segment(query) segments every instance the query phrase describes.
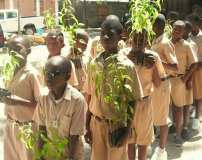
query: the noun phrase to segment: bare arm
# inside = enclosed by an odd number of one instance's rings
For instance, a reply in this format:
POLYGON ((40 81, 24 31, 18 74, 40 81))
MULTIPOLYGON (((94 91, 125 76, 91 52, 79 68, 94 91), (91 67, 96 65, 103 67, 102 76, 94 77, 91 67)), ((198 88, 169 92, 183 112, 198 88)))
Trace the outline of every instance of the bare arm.
POLYGON ((154 66, 153 75, 152 76, 153 82, 156 87, 159 87, 161 83, 161 79, 158 73, 158 71, 156 67, 157 66, 154 66))
POLYGON ((194 71, 197 69, 198 65, 197 63, 193 63, 186 72, 183 78, 181 79, 185 82, 186 82, 191 79, 191 77, 194 71))
POLYGON ((79 140, 79 136, 77 135, 71 135, 69 138, 69 147, 68 145, 69 149, 69 157, 70 159, 74 159, 75 151, 76 151, 76 147, 78 144, 79 140))
POLYGON ((17 106, 18 105, 26 107, 34 107, 35 108, 37 104, 36 100, 35 102, 34 100, 33 102, 22 98, 15 95, 11 95, 13 96, 4 97, 4 103, 9 104, 7 105, 12 105, 17 106))

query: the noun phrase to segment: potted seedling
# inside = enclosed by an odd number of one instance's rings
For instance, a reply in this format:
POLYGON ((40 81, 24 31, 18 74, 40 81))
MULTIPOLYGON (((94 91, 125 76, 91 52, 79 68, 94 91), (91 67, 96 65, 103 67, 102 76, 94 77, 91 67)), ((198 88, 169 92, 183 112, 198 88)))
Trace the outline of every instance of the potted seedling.
POLYGON ((24 58, 21 55, 14 51, 10 50, 9 52, 8 50, 8 55, 5 59, 3 67, 0 74, 1 74, 3 81, 3 85, 1 85, 5 87, 0 88, 0 100, 1 102, 3 98, 7 96, 10 96, 11 94, 9 90, 8 89, 9 84, 12 80, 17 67, 19 66, 19 61, 24 58))
POLYGON ((76 42, 76 33, 78 29, 84 27, 84 24, 80 23, 79 22, 74 14, 74 9, 70 0, 64 0, 62 9, 60 13, 60 19, 62 30, 68 34, 68 38, 69 44, 71 48, 71 53, 70 55, 72 60, 75 59, 80 59, 82 55, 82 50, 79 48, 75 48, 74 46, 76 42))
POLYGON ((33 131, 33 127, 31 123, 30 124, 24 125, 19 128, 20 132, 18 135, 18 137, 25 145, 27 149, 32 151, 33 152, 34 160, 40 160, 41 157, 45 158, 43 159, 54 160, 61 160, 64 154, 68 144, 68 139, 65 137, 63 137, 59 136, 58 132, 53 128, 51 130, 51 138, 49 138, 41 131, 33 131), (42 140, 44 144, 42 148, 39 148, 38 143, 41 139, 42 140))
MULTIPOLYGON (((152 28, 153 25, 161 9, 161 5, 163 1, 164 0, 131 0, 130 3, 130 9, 129 9, 131 17, 131 25, 132 23, 131 30, 131 35, 129 35, 133 38, 134 33, 137 37, 138 35, 137 40, 136 42, 138 43, 139 41, 138 39, 143 38, 139 36, 144 36, 143 39, 143 43, 147 43, 148 47, 152 45, 151 44, 155 34, 152 28)), ((145 56, 149 56, 145 53, 145 54, 140 53, 136 53, 135 56, 135 62, 137 63, 144 64, 145 56)), ((137 47, 139 44, 136 44, 137 47)))

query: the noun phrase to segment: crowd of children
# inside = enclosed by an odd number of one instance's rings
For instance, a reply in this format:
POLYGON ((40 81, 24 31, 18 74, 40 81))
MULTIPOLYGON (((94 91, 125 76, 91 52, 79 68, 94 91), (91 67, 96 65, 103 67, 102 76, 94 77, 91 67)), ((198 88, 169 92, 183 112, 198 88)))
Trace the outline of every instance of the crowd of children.
MULTIPOLYGON (((195 15, 188 16, 185 20, 168 21, 172 23, 172 32, 169 38, 166 36, 165 31, 167 20, 163 14, 159 14, 153 25, 153 29, 155 36, 151 44, 148 41, 148 33, 144 30, 140 33, 131 33, 131 27, 130 15, 126 14, 122 24, 117 16, 113 15, 107 16, 101 26, 101 32, 100 36, 96 37, 89 43, 90 38, 87 32, 81 29, 76 32, 75 40, 69 50, 66 56, 62 55, 62 48, 65 46, 63 33, 55 30, 49 32, 45 40, 49 54, 46 62, 40 70, 38 71, 28 64, 26 60, 29 53, 31 53, 29 40, 22 36, 15 36, 10 39, 8 43, 9 49, 15 51, 23 57, 20 62, 20 65, 15 69, 14 76, 8 86, 11 96, 5 97, 4 100, 7 119, 5 132, 4 155, 4 160, 31 160, 33 155, 17 137, 20 126, 31 123, 46 134, 51 139, 51 128, 56 129, 61 137, 67 138, 69 143, 67 145, 62 160, 84 160, 84 139, 91 147, 91 160, 135 160, 136 156, 136 145, 138 150, 138 160, 146 160, 148 147, 154 142, 156 128, 160 128, 159 144, 151 158, 153 160, 167 160, 166 146, 168 137, 169 129, 168 124, 172 121, 171 131, 174 133, 174 141, 177 146, 181 146, 183 142, 191 138, 190 119, 190 115, 191 109, 195 111, 195 115, 191 128, 199 131, 200 125, 200 117, 202 113, 202 93, 200 89, 202 88, 202 69, 201 65, 202 53, 202 38, 201 21, 199 17, 195 15), (115 63, 127 68, 126 73, 129 77, 130 81, 126 83, 130 88, 133 94, 131 98, 131 103, 133 107, 133 114, 132 119, 129 119, 123 127, 122 124, 114 124, 112 120, 120 118, 113 105, 106 102, 106 93, 110 89, 113 79, 109 65, 111 63, 115 63), (100 86, 98 84, 96 73, 103 73, 104 78, 100 86), (115 61, 110 61, 109 57, 117 56, 115 61), (102 87, 99 94, 98 93, 98 87, 102 87), (169 111, 173 113, 169 118, 169 111), (45 85, 46 90, 43 89, 45 85)), ((43 147, 43 143, 39 143, 39 147, 43 147)))

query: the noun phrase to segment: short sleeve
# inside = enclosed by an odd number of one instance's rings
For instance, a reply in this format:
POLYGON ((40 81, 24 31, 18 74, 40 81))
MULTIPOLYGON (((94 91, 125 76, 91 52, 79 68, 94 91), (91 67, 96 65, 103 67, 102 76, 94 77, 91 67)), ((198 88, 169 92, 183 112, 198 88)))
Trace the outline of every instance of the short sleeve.
POLYGON ((40 75, 36 70, 35 72, 31 72, 30 75, 30 82, 32 87, 31 88, 33 89, 33 93, 34 95, 35 101, 39 101, 38 100, 41 95, 41 92, 42 86, 40 82, 41 78, 40 79, 40 75))
POLYGON ((83 135, 85 131, 85 120, 87 119, 85 119, 87 108, 87 104, 83 96, 81 95, 82 96, 78 98, 75 105, 74 111, 72 117, 70 129, 70 135, 83 135))
POLYGON ((45 122, 45 111, 43 107, 43 106, 40 101, 37 103, 37 106, 34 113, 32 120, 39 126, 45 126, 46 125, 45 122))
POLYGON ((158 72, 159 77, 162 78, 166 76, 166 73, 161 60, 159 56, 157 55, 159 54, 154 55, 156 56, 156 64, 155 62, 156 68, 158 72))
POLYGON ((71 76, 69 80, 70 81, 68 81, 71 86, 78 86, 78 80, 76 74, 75 67, 73 63, 71 62, 72 67, 71 76))

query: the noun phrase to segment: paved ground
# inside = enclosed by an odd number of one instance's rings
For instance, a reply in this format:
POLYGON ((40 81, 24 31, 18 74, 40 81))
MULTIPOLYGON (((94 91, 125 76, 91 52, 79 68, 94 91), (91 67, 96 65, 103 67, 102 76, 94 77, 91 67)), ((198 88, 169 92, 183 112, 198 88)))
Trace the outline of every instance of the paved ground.
MULTIPOLYGON (((189 141, 183 144, 184 145, 180 148, 175 146, 173 142, 172 144, 172 135, 169 136, 169 141, 167 149, 168 153, 168 159, 171 160, 202 160, 202 125, 201 127, 201 131, 197 134, 198 133, 193 133, 193 138, 189 141)), ((4 105, 2 104, 0 104, 0 160, 3 160, 3 129, 5 122, 4 111, 4 105)), ((44 53, 46 52, 44 47, 37 47, 39 48, 35 49, 35 54, 31 56, 30 60, 34 62, 33 63, 40 57, 41 58, 45 58, 46 56, 44 53), (41 48, 43 48, 44 52, 41 52, 41 48)), ((85 160, 89 160, 90 153, 90 149, 88 145, 85 145, 85 148, 86 156, 85 160)), ((0 53, 0 65, 1 67, 3 57, 0 53)), ((158 140, 156 140, 153 146, 153 150, 154 148, 158 142, 158 140)))

